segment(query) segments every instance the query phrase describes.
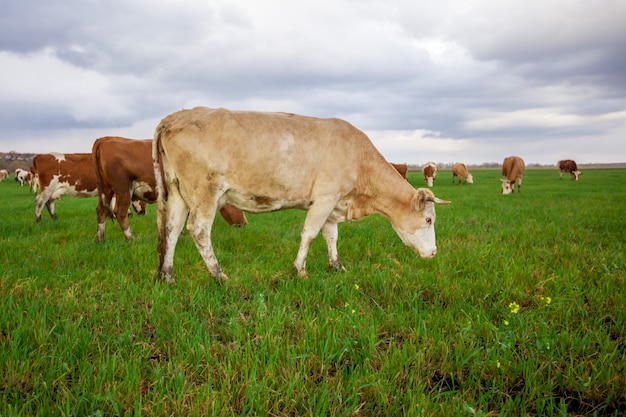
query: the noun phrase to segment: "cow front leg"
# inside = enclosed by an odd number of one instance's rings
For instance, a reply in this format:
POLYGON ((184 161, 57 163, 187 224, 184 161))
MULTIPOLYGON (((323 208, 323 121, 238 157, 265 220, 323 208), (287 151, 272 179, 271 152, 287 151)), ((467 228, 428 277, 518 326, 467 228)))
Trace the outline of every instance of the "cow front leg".
POLYGON ((327 221, 324 225, 322 229, 322 233, 327 245, 328 256, 329 262, 329 266, 334 269, 340 271, 345 271, 345 269, 341 263, 338 254, 337 246, 338 238, 338 224, 333 222, 327 221))
POLYGON ((53 220, 58 220, 58 218, 55 212, 55 200, 50 199, 45 204, 48 211, 53 220))
MULTIPOLYGON (((307 214, 301 234, 301 243, 295 260, 293 266, 298 275, 303 278, 307 278, 306 265, 306 259, 310 246, 319 233, 320 229, 324 226, 335 205, 333 201, 323 205, 323 200, 320 200, 310 208, 307 214)), ((332 236, 334 232, 330 231, 329 234, 332 236)), ((336 253, 336 241, 334 250, 336 253)), ((337 234, 335 230, 335 239, 337 234)))
POLYGON ((40 194, 36 196, 35 201, 35 206, 36 222, 40 222, 41 220, 41 215, 43 208, 44 204, 46 203, 44 199, 41 194, 40 194))

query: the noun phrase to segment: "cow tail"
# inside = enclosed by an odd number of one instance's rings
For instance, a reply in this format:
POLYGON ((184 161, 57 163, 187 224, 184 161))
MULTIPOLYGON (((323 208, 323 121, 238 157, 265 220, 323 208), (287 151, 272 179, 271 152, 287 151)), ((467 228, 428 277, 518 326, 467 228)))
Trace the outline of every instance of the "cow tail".
POLYGON ((110 218, 114 218, 114 215, 111 209, 111 202, 106 194, 104 186, 104 182, 102 176, 102 171, 100 151, 100 145, 101 141, 99 139, 94 142, 92 150, 95 171, 97 190, 98 188, 98 199, 100 207, 98 210, 106 210, 106 215, 110 218))
POLYGON ((163 165, 163 158, 165 158, 161 141, 161 137, 165 128, 161 122, 155 131, 152 147, 152 154, 153 166, 155 177, 155 183, 157 198, 157 217, 158 245, 157 250, 160 260, 160 264, 162 264, 166 246, 166 237, 167 215, 166 206, 168 198, 168 191, 165 182, 165 177, 163 165))

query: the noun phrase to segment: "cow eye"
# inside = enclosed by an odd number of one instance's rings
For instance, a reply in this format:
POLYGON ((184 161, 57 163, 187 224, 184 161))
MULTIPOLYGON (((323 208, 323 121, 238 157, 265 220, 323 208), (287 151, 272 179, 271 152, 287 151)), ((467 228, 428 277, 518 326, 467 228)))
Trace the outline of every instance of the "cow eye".
POLYGON ((425 220, 428 225, 431 225, 432 223, 432 219, 431 217, 427 217, 425 220))

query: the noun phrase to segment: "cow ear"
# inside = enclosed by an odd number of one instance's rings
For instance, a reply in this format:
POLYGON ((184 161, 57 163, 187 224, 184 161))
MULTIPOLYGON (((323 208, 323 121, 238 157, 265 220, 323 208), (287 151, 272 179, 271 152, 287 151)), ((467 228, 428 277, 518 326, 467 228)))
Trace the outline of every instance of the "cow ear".
POLYGON ((426 202, 426 195, 422 188, 415 190, 417 191, 413 196, 411 202, 412 210, 415 211, 421 211, 424 209, 426 202))

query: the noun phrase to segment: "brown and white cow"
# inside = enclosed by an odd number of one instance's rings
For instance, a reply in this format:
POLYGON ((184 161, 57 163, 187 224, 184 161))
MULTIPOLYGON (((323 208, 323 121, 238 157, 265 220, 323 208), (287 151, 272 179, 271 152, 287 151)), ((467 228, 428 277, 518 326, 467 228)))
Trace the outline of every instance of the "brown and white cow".
POLYGON ((390 163, 402 177, 406 180, 408 180, 408 165, 405 163, 390 163))
POLYGON ((25 185, 23 184, 27 184, 30 188, 32 181, 32 177, 31 172, 20 168, 15 169, 15 181, 19 182, 21 187, 25 185))
POLYGON ((428 187, 432 187, 437 174, 438 169, 436 164, 433 162, 428 162, 422 167, 422 171, 424 176, 424 181, 426 181, 428 187))
POLYGON ((0 182, 1 182, 5 180, 9 177, 9 172, 5 169, 0 169, 0 182))
POLYGON ((387 217, 402 241, 424 258, 432 258, 436 253, 434 203, 449 203, 435 197, 429 189, 413 189, 383 157, 364 133, 341 119, 321 119, 285 113, 244 112, 199 107, 174 113, 162 120, 154 133, 153 152, 158 193, 158 229, 159 277, 171 282, 175 246, 186 220, 188 229, 211 275, 218 280, 227 279, 216 258, 211 244, 211 230, 216 210, 228 203, 245 211, 258 213, 294 208, 308 210, 301 236, 301 243, 293 266, 300 276, 306 276, 306 258, 310 245, 321 230, 327 245, 329 264, 333 269, 344 270, 337 253, 338 222, 360 219, 370 214, 377 213, 387 217))
POLYGON ((517 183, 517 187, 518 193, 521 192, 522 178, 524 172, 525 166, 523 159, 517 156, 509 156, 504 159, 502 166, 502 194, 511 194, 514 190, 515 183, 517 183))
MULTIPOLYGON (((110 136, 100 138, 95 141, 92 147, 98 190, 98 202, 97 209, 98 227, 96 238, 97 242, 103 242, 107 218, 116 218, 127 240, 135 239, 127 219, 131 203, 139 214, 145 213, 145 203, 156 203, 156 191, 155 178, 152 160, 152 139, 139 140, 110 136)), ((222 215, 230 225, 246 225, 247 221, 243 212, 229 206, 224 206, 221 211, 222 215)))
POLYGON ((33 157, 32 167, 38 187, 38 192, 35 199, 35 211, 37 223, 41 220, 41 212, 45 204, 52 218, 57 219, 54 207, 56 201, 66 194, 76 197, 93 197, 97 195, 97 189, 93 158, 91 153, 77 153, 73 154, 52 153, 48 154, 38 154, 33 157))
POLYGON ((455 163, 452 168, 452 183, 455 184, 455 178, 459 179, 458 180, 458 184, 461 184, 462 181, 468 184, 473 184, 473 178, 472 174, 468 172, 467 166, 463 163, 455 163))
POLYGON ((571 179, 578 181, 580 175, 582 175, 582 172, 578 170, 577 163, 573 160, 568 160, 562 160, 558 161, 557 165, 560 175, 560 179, 562 179, 563 173, 568 173, 571 175, 571 179))

